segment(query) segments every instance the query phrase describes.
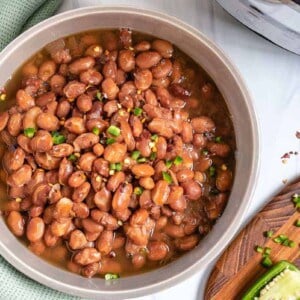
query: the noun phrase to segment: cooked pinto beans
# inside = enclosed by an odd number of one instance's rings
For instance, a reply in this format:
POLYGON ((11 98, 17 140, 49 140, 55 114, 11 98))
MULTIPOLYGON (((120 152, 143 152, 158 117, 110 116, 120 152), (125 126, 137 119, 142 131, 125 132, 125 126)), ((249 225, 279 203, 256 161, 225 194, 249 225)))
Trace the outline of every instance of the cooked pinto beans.
POLYGON ((232 124, 224 101, 217 87, 198 65, 169 42, 133 32, 129 29, 90 32, 68 37, 49 46, 28 61, 16 76, 0 92, 0 181, 7 184, 7 198, 3 185, 1 203, 6 224, 13 234, 23 240, 31 251, 40 256, 67 267, 71 271, 86 277, 103 276, 107 273, 115 273, 124 276, 144 272, 172 261, 183 253, 196 247, 202 237, 209 232, 216 219, 220 217, 227 203, 233 183, 235 142, 232 124), (13 104, 8 99, 17 99, 13 104))

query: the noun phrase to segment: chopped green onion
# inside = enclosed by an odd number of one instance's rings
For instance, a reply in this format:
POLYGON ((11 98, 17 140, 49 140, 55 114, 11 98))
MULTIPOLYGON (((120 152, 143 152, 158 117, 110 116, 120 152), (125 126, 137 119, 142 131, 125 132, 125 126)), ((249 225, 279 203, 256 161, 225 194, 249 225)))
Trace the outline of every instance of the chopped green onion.
POLYGON ((263 247, 259 246, 256 246, 255 251, 259 253, 263 253, 263 247))
POLYGON ((162 171, 164 172, 162 172, 163 178, 168 184, 171 184, 173 181, 171 175, 167 172, 162 171))
POLYGON ((52 139, 54 144, 57 145, 64 143, 66 140, 65 136, 64 136, 58 132, 56 131, 57 132, 52 132, 52 139))
POLYGON ((121 171, 122 169, 122 163, 116 163, 115 166, 115 170, 117 171, 121 171))
POLYGON ((268 268, 272 266, 273 264, 273 263, 269 256, 265 256, 262 260, 261 262, 262 266, 268 268))
POLYGON ((92 131, 95 135, 99 135, 100 133, 100 129, 98 127, 94 127, 92 130, 92 131))
POLYGON ((148 160, 144 157, 140 157, 142 158, 138 158, 137 161, 138 163, 142 163, 147 161, 148 160))
POLYGON ((105 274, 105 280, 111 280, 118 279, 120 276, 117 274, 112 273, 109 273, 105 274))
POLYGON ((264 232, 264 236, 270 238, 273 236, 274 232, 271 230, 264 232))
POLYGON ((136 150, 132 152, 131 157, 132 159, 137 160, 138 159, 140 155, 140 151, 136 150))
POLYGON ((287 246, 291 248, 295 247, 296 245, 296 243, 294 241, 290 240, 289 241, 287 246))
POLYGON ((298 219, 295 223, 296 228, 297 227, 300 227, 300 219, 298 219))
POLYGON ((120 128, 116 127, 118 126, 111 125, 107 130, 109 134, 110 134, 117 137, 118 136, 120 135, 120 128))
POLYGON ((280 234, 279 237, 281 240, 283 242, 289 239, 288 238, 286 235, 282 234, 280 234))
POLYGON ((221 136, 219 136, 215 138, 215 142, 217 143, 221 143, 222 139, 221 136))
POLYGON ((170 168, 172 166, 173 162, 170 160, 166 160, 165 164, 167 168, 170 168))
POLYGON ((269 256, 271 252, 271 248, 267 247, 264 249, 264 254, 269 256))
POLYGON ((286 239, 288 240, 284 240, 282 243, 282 245, 287 246, 289 246, 290 240, 286 239))
POLYGON ((135 187, 134 190, 134 194, 139 196, 140 195, 143 193, 143 188, 141 187, 135 187))
POLYGON ((103 100, 103 96, 101 92, 99 91, 97 91, 96 96, 97 99, 102 102, 103 100))
POLYGON ((109 138, 106 140, 106 144, 109 145, 115 143, 115 139, 111 138, 109 138))
POLYGON ((293 202, 295 203, 295 207, 298 208, 300 208, 300 196, 297 194, 295 194, 292 198, 293 202))
POLYGON ((24 135, 29 138, 35 137, 34 136, 36 132, 36 129, 34 128, 28 128, 24 129, 24 135))
POLYGON ((154 152, 152 152, 150 156, 150 160, 152 161, 156 159, 157 154, 154 152))
POLYGON ((141 116, 142 112, 143 112, 142 108, 137 107, 135 108, 134 108, 133 112, 135 116, 141 116))
POLYGON ((277 237, 273 239, 274 242, 278 244, 281 244, 282 242, 281 238, 277 237))
POLYGON ((210 177, 214 177, 216 173, 216 168, 213 166, 212 165, 209 169, 209 175, 210 177))
POLYGON ((182 157, 178 156, 176 156, 176 158, 174 160, 174 164, 177 166, 183 162, 183 161, 182 157))
POLYGON ((69 155, 68 160, 72 162, 76 161, 77 159, 77 158, 74 154, 70 154, 72 155, 69 155))
POLYGON ((109 165, 110 170, 116 170, 116 163, 110 163, 110 167, 109 165))
POLYGON ((157 134, 153 134, 151 137, 151 139, 152 141, 157 142, 158 140, 158 135, 157 134))
POLYGON ((202 154, 203 156, 207 156, 209 154, 208 150, 202 150, 202 154))

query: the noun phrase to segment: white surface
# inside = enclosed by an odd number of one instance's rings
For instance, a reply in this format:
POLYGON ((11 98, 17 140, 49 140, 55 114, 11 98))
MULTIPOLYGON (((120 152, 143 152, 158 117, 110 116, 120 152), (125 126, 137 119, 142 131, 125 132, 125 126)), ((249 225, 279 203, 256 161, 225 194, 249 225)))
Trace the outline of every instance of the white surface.
MULTIPOLYGON (((300 140, 296 139, 295 132, 300 129, 300 57, 274 45, 257 35, 239 23, 228 14, 213 0, 136 0, 127 1, 123 0, 118 1, 110 0, 65 0, 60 12, 74 8, 96 4, 119 5, 129 5, 142 8, 158 10, 177 17, 197 28, 213 40, 232 60, 243 76, 249 89, 253 96, 253 100, 256 107, 261 128, 262 151, 261 156, 262 165, 258 185, 248 213, 248 219, 255 214, 262 205, 274 194, 283 187, 282 179, 292 180, 296 175, 300 175, 300 155, 292 157, 287 164, 282 164, 280 158, 284 153, 291 150, 300 152, 300 140)), ((175 300, 179 299, 190 300, 202 299, 205 279, 209 271, 205 270, 196 274, 191 278, 172 288, 147 297, 137 298, 141 300, 175 300)))

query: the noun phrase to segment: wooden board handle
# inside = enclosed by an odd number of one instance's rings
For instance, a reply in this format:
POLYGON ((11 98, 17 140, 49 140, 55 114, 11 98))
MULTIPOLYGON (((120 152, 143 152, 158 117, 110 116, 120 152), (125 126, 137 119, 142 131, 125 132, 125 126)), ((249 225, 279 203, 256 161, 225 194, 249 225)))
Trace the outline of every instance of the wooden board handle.
POLYGON ((274 263, 284 259, 300 264, 299 255, 300 229, 294 226, 295 221, 300 218, 300 213, 296 211, 294 204, 291 199, 294 194, 300 194, 300 179, 295 182, 287 186, 265 206, 263 210, 244 228, 219 259, 212 272, 208 281, 205 293, 205 300, 231 300, 240 299, 243 294, 266 270, 260 265, 262 255, 254 250, 257 245, 271 248, 271 258, 274 263), (296 246, 292 248, 277 244, 270 238, 264 237, 263 233, 268 230, 272 230, 275 237, 280 234, 286 234, 291 240, 295 241, 296 246))

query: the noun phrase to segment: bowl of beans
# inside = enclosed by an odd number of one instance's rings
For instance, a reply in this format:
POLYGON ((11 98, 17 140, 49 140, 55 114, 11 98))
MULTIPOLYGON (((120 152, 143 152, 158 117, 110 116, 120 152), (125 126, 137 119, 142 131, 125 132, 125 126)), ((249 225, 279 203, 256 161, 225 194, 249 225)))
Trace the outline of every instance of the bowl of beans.
POLYGON ((199 32, 178 20, 158 13, 127 8, 94 7, 76 10, 50 18, 21 35, 0 53, 0 191, 1 227, 0 254, 24 274, 48 286, 77 296, 106 299, 117 299, 153 293, 176 284, 207 265, 222 251, 237 231, 254 189, 258 170, 258 128, 250 97, 240 75, 221 51, 199 32))

